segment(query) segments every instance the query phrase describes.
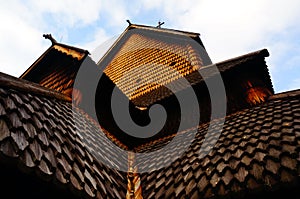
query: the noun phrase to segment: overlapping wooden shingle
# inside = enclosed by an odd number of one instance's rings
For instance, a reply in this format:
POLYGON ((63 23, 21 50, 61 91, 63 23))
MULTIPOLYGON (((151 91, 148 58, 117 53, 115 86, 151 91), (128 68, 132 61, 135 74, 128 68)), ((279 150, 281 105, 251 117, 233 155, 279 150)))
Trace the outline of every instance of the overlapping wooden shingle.
MULTIPOLYGON (((74 198, 123 198, 141 195, 145 198, 245 198, 286 197, 292 195, 299 198, 300 174, 300 90, 291 91, 275 95, 264 58, 270 54, 264 49, 215 64, 223 77, 230 111, 223 126, 220 118, 209 122, 201 120, 199 126, 193 126, 175 134, 173 130, 176 126, 177 118, 173 114, 164 133, 143 142, 133 143, 127 155, 129 139, 126 144, 112 132, 116 128, 102 129, 89 112, 74 105, 71 101, 74 79, 83 58, 87 56, 87 51, 61 44, 54 43, 22 76, 23 80, 0 73, 0 176, 7 180, 10 176, 5 176, 6 171, 14 179, 20 180, 20 184, 8 190, 14 190, 11 195, 20 197, 23 193, 18 193, 26 183, 35 186, 42 183, 39 187, 51 198, 51 191, 44 187, 55 185, 54 190, 63 190, 74 198), (49 68, 44 68, 44 63, 56 67, 54 71, 49 68), (262 96, 256 95, 261 88, 265 92, 262 96), (117 152, 115 146, 126 152, 122 154, 117 152), (248 99, 254 99, 254 103, 244 104, 248 99), (166 145, 170 149, 160 151, 166 145), (240 84, 240 88, 235 88, 234 84, 240 84), (25 80, 26 78, 40 85, 25 80), (211 131, 207 137, 208 127, 211 131), (133 155, 132 151, 140 153, 133 155), (34 184, 36 179, 41 180, 34 184)), ((200 109, 210 104, 200 100, 205 97, 198 86, 205 80, 199 75, 198 69, 209 78, 216 74, 212 65, 206 66, 198 52, 185 39, 191 39, 204 48, 198 34, 131 24, 128 29, 136 30, 116 42, 98 65, 108 68, 95 68, 103 71, 114 84, 108 85, 102 94, 117 85, 134 105, 149 106, 159 101, 170 105, 174 93, 164 87, 150 83, 156 81, 163 85, 173 83, 179 93, 187 88, 176 81, 184 76, 194 88, 200 101, 200 109), (128 79, 122 79, 122 75, 131 69, 128 79), (175 74, 165 67, 176 69, 175 74), (137 88, 131 83, 143 85, 137 88), (167 35, 168 41, 161 38, 167 35)), ((13 181, 5 187, 16 185, 13 181)), ((189 121, 192 114, 183 119, 189 121)), ((29 189, 37 192, 37 197, 39 190, 29 189)))
MULTIPOLYGON (((95 159, 86 148, 85 144, 82 141, 80 134, 85 134, 88 129, 99 128, 85 115, 80 111, 76 112, 80 117, 86 128, 79 129, 74 124, 72 107, 71 103, 41 94, 35 94, 18 90, 16 87, 9 87, 2 81, 0 92, 0 104, 1 108, 0 123, 0 153, 12 160, 19 165, 19 169, 27 171, 30 173, 38 173, 42 180, 53 181, 57 181, 60 186, 68 188, 69 191, 74 190, 78 197, 95 198, 93 197, 124 198, 126 193, 126 175, 119 171, 108 168, 95 159)), ((16 79, 1 73, 1 79, 13 81, 16 79)), ((111 158, 116 158, 113 151, 107 150, 111 158)), ((20 86, 26 86, 26 81, 20 81, 20 86)))
MULTIPOLYGON (((203 159, 199 153, 205 136, 208 128, 207 124, 198 126, 197 133, 192 143, 186 151, 179 158, 176 152, 185 147, 184 141, 189 139, 188 136, 193 135, 193 129, 189 132, 180 133, 175 136, 182 136, 174 145, 174 150, 169 150, 168 153, 158 154, 150 159, 146 155, 136 161, 141 171, 144 167, 151 170, 150 163, 157 162, 162 162, 162 158, 172 162, 169 166, 150 172, 146 172, 141 174, 142 187, 145 198, 223 198, 232 197, 236 198, 245 197, 256 197, 261 198, 264 196, 280 194, 292 197, 295 192, 295 188, 299 186, 299 169, 300 161, 299 157, 300 147, 300 90, 295 90, 285 94, 273 95, 267 102, 253 108, 240 111, 227 117, 221 133, 216 143, 208 154, 203 159), (285 193, 288 185, 294 190, 290 193, 285 193)), ((145 153, 169 142, 172 138, 163 141, 153 142, 136 149, 137 151, 145 153)), ((153 165, 154 168, 160 165, 153 165)), ((216 132, 220 129, 215 128, 216 132)), ((211 147, 208 143, 207 147, 211 147)))

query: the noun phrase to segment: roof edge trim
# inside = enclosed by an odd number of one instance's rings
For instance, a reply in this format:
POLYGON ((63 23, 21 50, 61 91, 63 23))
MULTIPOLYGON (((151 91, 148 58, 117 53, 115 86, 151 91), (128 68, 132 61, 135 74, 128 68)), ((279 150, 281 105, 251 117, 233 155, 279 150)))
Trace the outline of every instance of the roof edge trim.
POLYGON ((99 65, 107 56, 118 43, 123 37, 129 29, 130 26, 128 26, 123 33, 119 35, 119 36, 108 49, 96 64, 99 65))
POLYGON ((60 43, 56 43, 53 45, 56 45, 67 48, 77 51, 81 53, 89 54, 91 53, 87 50, 73 46, 71 46, 66 44, 60 43))
POLYGON ((30 66, 19 78, 23 79, 26 76, 33 70, 36 66, 47 54, 52 48, 54 48, 62 53, 64 53, 68 55, 67 50, 60 50, 66 48, 71 50, 72 51, 77 51, 78 53, 78 55, 74 56, 72 54, 68 54, 71 55, 74 59, 78 59, 79 61, 83 59, 90 54, 88 50, 86 50, 72 46, 66 45, 67 44, 57 43, 52 43, 52 45, 30 66), (63 48, 60 49, 54 46, 58 46, 63 48))
POLYGON ((298 89, 292 90, 279 93, 277 93, 273 95, 272 95, 267 99, 270 100, 275 100, 285 98, 291 97, 295 97, 300 96, 300 88, 298 89))
POLYGON ((174 34, 187 36, 192 37, 199 37, 200 35, 200 33, 191 32, 178 30, 165 28, 161 28, 150 26, 144 25, 132 24, 128 26, 128 29, 134 28, 141 29, 151 30, 161 32, 169 33, 174 34))
POLYGON ((59 100, 70 102, 72 102, 72 99, 69 97, 65 95, 51 89, 46 88, 37 84, 24 79, 17 78, 7 74, 0 72, 0 87, 5 87, 9 89, 14 89, 16 90, 34 94, 39 95, 46 97, 55 98, 59 100))
POLYGON ((229 59, 215 63, 217 65, 225 64, 226 63, 241 59, 247 57, 262 55, 260 56, 265 57, 269 57, 270 55, 267 49, 266 48, 259 50, 255 51, 239 56, 229 59))
POLYGON ((22 74, 21 75, 19 78, 23 79, 24 77, 30 73, 30 72, 40 60, 42 60, 45 55, 52 49, 53 45, 53 43, 36 61, 34 61, 34 63, 22 74))

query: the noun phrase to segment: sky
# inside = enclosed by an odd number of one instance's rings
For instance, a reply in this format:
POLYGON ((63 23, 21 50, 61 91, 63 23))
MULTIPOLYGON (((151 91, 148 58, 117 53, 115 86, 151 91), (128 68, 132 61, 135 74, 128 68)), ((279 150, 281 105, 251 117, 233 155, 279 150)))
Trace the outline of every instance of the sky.
POLYGON ((85 49, 92 53, 100 45, 106 42, 111 41, 118 37, 128 26, 127 18, 133 23, 152 26, 157 26, 159 21, 164 22, 162 27, 199 33, 202 41, 213 63, 218 62, 248 53, 266 48, 270 54, 266 59, 273 86, 276 93, 292 90, 300 88, 300 0, 183 0, 179 1, 171 0, 66 0, 57 1, 47 0, 42 1, 36 0, 8 0, 10 1, 1 0, 0 13, 0 72, 18 77, 51 45, 50 41, 43 38, 43 34, 51 34, 59 42, 85 49))

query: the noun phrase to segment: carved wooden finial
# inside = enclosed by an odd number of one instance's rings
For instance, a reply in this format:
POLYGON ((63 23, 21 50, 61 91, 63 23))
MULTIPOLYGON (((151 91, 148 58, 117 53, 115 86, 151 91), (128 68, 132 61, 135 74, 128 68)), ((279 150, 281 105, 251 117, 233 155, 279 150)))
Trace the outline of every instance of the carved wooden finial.
POLYGON ((53 44, 57 43, 57 41, 53 38, 51 34, 43 34, 43 36, 45 39, 49 39, 52 43, 53 44))
POLYGON ((128 20, 126 20, 129 25, 129 26, 133 24, 129 21, 131 20, 126 19, 128 20))
POLYGON ((157 28, 161 28, 161 26, 166 22, 160 22, 159 20, 157 28))

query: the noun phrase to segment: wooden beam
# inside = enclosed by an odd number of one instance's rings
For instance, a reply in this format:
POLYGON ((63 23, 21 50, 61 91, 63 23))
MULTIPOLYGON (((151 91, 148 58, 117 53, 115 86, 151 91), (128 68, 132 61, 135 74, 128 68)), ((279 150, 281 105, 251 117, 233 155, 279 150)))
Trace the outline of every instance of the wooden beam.
POLYGON ((56 98, 56 99, 65 101, 70 102, 72 102, 72 99, 69 97, 54 90, 43 87, 38 84, 22 79, 11 76, 7 74, 3 73, 0 72, 0 87, 5 87, 9 89, 17 90, 22 92, 36 94, 34 95, 39 95, 52 98, 56 98))

